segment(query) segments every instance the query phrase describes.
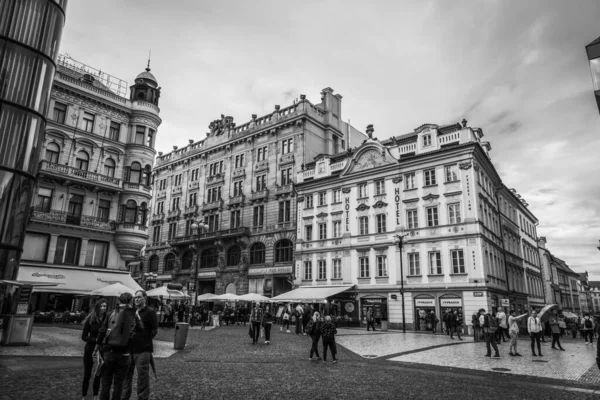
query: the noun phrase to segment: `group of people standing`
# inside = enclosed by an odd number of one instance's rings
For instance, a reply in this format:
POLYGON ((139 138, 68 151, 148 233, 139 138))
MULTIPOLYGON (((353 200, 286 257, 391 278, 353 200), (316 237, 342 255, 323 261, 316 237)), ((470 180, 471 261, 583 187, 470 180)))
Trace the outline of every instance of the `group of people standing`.
POLYGON ((158 319, 155 310, 147 305, 148 299, 145 290, 137 290, 134 296, 129 293, 124 293, 119 296, 117 308, 109 313, 106 299, 99 299, 83 323, 82 340, 86 342, 84 353, 84 370, 82 386, 82 399, 87 396, 90 380, 92 380, 92 388, 94 400, 123 400, 131 398, 133 375, 137 369, 137 399, 148 399, 150 395, 150 366, 154 370, 153 351, 153 339, 158 331, 158 319))

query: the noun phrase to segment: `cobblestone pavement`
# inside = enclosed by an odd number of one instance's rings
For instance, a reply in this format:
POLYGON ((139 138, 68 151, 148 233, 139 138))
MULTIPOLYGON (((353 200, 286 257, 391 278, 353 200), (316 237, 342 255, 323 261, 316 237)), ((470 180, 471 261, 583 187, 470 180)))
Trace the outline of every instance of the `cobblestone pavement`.
MULTIPOLYGON (((600 388, 596 385, 537 377, 518 377, 486 371, 457 369, 440 366, 390 361, 400 353, 409 357, 404 348, 390 347, 389 355, 373 359, 365 358, 338 344, 338 364, 309 361, 310 338, 290 333, 282 333, 274 326, 270 345, 263 344, 252 345, 245 326, 230 326, 211 330, 190 330, 186 348, 167 358, 157 359, 158 380, 151 379, 151 399, 294 399, 298 398, 365 399, 445 399, 449 398, 474 399, 563 399, 567 398, 588 399, 599 398, 600 388)), ((22 357, 21 361, 15 357, 1 357, 0 362, 0 400, 17 399, 79 399, 80 381, 83 373, 81 357, 22 357), (7 362, 15 362, 25 368, 15 370, 6 368, 7 362), (44 361, 47 367, 33 368, 44 361)), ((339 329, 338 343, 363 337, 374 344, 385 339, 392 347, 391 337, 404 335, 399 333, 386 333, 364 334, 359 331, 339 329)), ((440 347, 411 354, 417 355, 437 350, 468 348, 480 345, 466 342, 460 345, 440 347)), ((173 336, 173 330, 160 329, 159 338, 166 339, 173 336)), ((421 334, 404 334, 419 342, 421 334)), ((365 347, 368 354, 376 352, 365 347)))

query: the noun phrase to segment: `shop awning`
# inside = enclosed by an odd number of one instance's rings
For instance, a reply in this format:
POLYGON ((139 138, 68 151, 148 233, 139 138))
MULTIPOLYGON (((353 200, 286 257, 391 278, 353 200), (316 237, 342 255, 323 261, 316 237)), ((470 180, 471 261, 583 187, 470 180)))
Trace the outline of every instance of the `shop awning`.
POLYGON ((338 285, 336 286, 317 286, 303 287, 287 292, 275 297, 271 298, 271 302, 319 302, 355 287, 352 285, 338 285))
POLYGON ((17 280, 23 282, 28 282, 34 285, 33 292, 67 293, 76 294, 87 294, 92 291, 118 282, 134 290, 138 290, 142 288, 131 278, 129 272, 110 270, 95 270, 72 268, 59 268, 40 266, 20 266, 17 280), (53 284, 56 286, 38 286, 35 284, 53 284))

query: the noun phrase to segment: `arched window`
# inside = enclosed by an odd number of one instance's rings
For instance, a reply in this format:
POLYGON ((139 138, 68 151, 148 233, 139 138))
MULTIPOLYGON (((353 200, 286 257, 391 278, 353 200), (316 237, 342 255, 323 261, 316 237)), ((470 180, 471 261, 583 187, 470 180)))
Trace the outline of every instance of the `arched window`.
POLYGON ((137 203, 133 200, 128 200, 126 204, 125 211, 125 215, 124 222, 127 223, 134 223, 136 222, 137 212, 137 203))
POLYGON ((104 166, 104 174, 107 176, 114 178, 115 172, 115 161, 111 158, 109 158, 105 161, 104 166))
POLYGON ((193 252, 191 251, 189 251, 185 253, 182 258, 182 270, 192 269, 193 259, 193 252))
POLYGON ((230 247, 227 254, 227 266, 234 266, 239 264, 241 257, 241 249, 239 246, 235 245, 231 247, 230 247))
POLYGON ((89 155, 84 151, 79 151, 76 157, 76 163, 75 167, 78 169, 87 171, 88 170, 89 162, 89 155))
POLYGON ((140 217, 140 224, 145 225, 146 225, 147 221, 148 213, 148 209, 147 204, 146 202, 142 202, 139 209, 140 217))
POLYGON ((149 272, 158 272, 159 257, 157 255, 153 255, 149 260, 149 272))
POLYGON ((264 244, 260 242, 256 242, 251 246, 250 251, 250 264, 261 264, 265 262, 265 258, 266 248, 264 244))
POLYGON ((275 262, 281 262, 292 261, 293 253, 293 245, 291 241, 287 239, 282 239, 275 244, 275 262))
POLYGON ((175 256, 173 253, 169 253, 169 254, 165 256, 164 263, 164 271, 171 271, 174 269, 175 265, 175 256))
POLYGON ((150 186, 151 176, 151 167, 150 165, 146 165, 144 168, 143 173, 143 178, 141 183, 147 186, 150 186))
POLYGON ((210 268, 217 267, 218 265, 218 252, 216 248, 210 248, 206 250, 205 250, 201 253, 200 262, 200 268, 210 268))
POLYGON ((50 162, 53 163, 58 163, 59 160, 60 148, 56 143, 49 143, 46 148, 45 159, 50 162))
POLYGON ((141 173, 141 165, 137 162, 133 162, 130 168, 129 181, 129 182, 134 183, 140 183, 141 173))

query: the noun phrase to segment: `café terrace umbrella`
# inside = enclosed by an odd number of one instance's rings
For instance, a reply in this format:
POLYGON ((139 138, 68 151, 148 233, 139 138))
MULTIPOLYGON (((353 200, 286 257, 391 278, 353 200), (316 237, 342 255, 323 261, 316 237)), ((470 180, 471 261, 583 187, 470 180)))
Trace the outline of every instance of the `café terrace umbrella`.
POLYGON ((115 283, 98 289, 93 290, 90 294, 93 296, 116 297, 120 296, 123 293, 130 293, 133 295, 136 291, 120 283, 115 283))
POLYGON ((177 290, 169 290, 166 286, 162 286, 151 290, 147 292, 147 297, 162 297, 166 299, 179 300, 183 300, 189 297, 182 292, 177 290))
POLYGON ((235 301, 239 300, 239 296, 236 295, 231 293, 225 293, 214 297, 212 300, 215 301, 235 301))
POLYGON ((562 312, 564 317, 569 318, 578 318, 576 314, 573 313, 568 311, 564 311, 562 312))
POLYGON ((538 316, 542 322, 548 319, 549 319, 552 310, 557 309, 560 307, 556 304, 545 305, 538 313, 538 316))
POLYGON ((198 295, 197 297, 197 301, 201 302, 204 301, 204 302, 209 301, 213 301, 216 296, 215 294, 211 293, 205 293, 201 295, 198 295))
POLYGON ((270 298, 261 295, 256 293, 247 293, 249 294, 245 294, 238 297, 238 300, 242 301, 259 302, 270 302, 270 298))

